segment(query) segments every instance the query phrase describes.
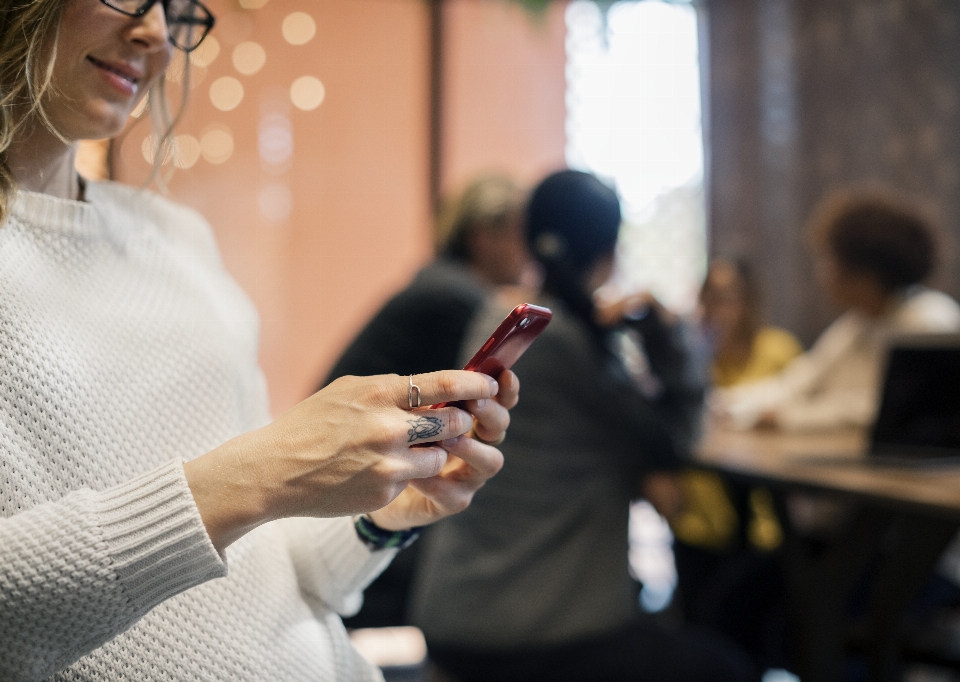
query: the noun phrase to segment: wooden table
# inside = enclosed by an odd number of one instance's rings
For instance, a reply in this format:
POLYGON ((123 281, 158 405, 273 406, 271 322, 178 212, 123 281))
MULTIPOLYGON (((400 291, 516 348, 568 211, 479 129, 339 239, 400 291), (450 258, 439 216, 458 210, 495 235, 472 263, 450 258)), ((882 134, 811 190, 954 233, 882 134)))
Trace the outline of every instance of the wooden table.
POLYGON ((826 538, 812 538, 785 522, 784 567, 791 617, 791 643, 802 682, 838 682, 843 679, 843 667, 850 635, 849 596, 866 579, 869 584, 868 610, 863 625, 871 680, 890 682, 900 679, 905 611, 930 576, 942 552, 960 528, 960 466, 940 464, 906 468, 873 464, 865 457, 866 434, 855 431, 801 435, 767 431, 736 432, 710 426, 699 445, 695 459, 698 465, 737 479, 769 485, 778 495, 781 518, 787 518, 785 501, 791 492, 807 491, 849 501, 847 522, 826 538))
POLYGON ((927 515, 933 515, 960 521, 960 464, 927 464, 911 467, 893 466, 868 463, 865 454, 867 439, 862 430, 800 435, 769 431, 732 431, 712 426, 707 428, 696 455, 697 463, 708 468, 736 476, 741 476, 779 486, 816 490, 854 497, 883 507, 911 509, 927 515))

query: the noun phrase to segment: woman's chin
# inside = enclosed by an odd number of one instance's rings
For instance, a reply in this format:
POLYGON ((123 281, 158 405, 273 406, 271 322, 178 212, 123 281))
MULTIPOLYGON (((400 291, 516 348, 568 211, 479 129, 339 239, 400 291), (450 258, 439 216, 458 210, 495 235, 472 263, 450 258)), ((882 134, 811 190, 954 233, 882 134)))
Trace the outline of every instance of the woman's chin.
MULTIPOLYGON (((121 133, 125 127, 129 118, 132 107, 112 105, 90 106, 85 112, 75 111, 73 117, 68 119, 69 123, 58 128, 63 135, 71 141, 88 140, 96 140, 115 137, 121 133)), ((53 124, 57 126, 57 121, 53 118, 53 124)))

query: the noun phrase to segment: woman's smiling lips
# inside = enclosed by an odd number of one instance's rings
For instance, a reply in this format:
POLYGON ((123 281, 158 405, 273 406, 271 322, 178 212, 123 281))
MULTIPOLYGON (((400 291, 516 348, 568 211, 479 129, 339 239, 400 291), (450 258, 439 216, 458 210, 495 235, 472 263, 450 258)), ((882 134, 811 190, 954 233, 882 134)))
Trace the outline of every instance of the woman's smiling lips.
POLYGON ((113 87, 126 96, 135 96, 138 91, 138 83, 143 76, 143 72, 127 64, 114 62, 108 62, 100 60, 88 55, 87 60, 97 67, 106 79, 113 87))

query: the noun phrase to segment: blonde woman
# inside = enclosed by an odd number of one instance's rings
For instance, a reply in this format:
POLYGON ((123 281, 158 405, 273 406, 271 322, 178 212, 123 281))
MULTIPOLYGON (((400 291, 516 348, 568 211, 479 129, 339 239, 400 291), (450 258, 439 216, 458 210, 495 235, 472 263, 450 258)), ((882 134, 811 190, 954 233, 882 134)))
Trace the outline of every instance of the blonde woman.
POLYGON ((502 437, 518 394, 516 378, 507 372, 499 381, 465 372, 341 379, 271 422, 262 374, 257 366, 257 320, 254 308, 222 267, 209 228, 197 214, 146 191, 84 180, 73 170, 77 141, 115 136, 148 91, 155 111, 162 110, 163 75, 174 49, 195 49, 214 22, 209 12, 196 0, 0 0, 0 588, 0 680, 72 679, 377 680, 381 675, 352 651, 338 615, 358 608, 361 589, 423 525, 463 508, 503 461, 497 449, 462 435, 470 430, 492 442, 502 437), (467 410, 415 408, 450 400, 467 400, 467 410))

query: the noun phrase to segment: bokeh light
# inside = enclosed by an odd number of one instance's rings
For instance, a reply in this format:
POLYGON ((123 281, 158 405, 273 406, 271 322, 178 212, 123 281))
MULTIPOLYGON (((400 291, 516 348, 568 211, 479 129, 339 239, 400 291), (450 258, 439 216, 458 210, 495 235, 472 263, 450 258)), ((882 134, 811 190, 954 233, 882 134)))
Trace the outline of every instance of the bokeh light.
POLYGON ((301 76, 294 81, 290 89, 290 97, 292 102, 297 108, 305 111, 309 111, 318 108, 325 98, 325 88, 320 80, 312 76, 301 76))
POLYGON ((235 78, 228 76, 223 76, 213 81, 210 86, 209 93, 210 99, 214 107, 222 111, 230 111, 236 108, 241 102, 244 96, 244 90, 242 84, 235 78))
POLYGON ((199 140, 201 154, 206 161, 212 164, 221 164, 230 158, 234 150, 234 142, 232 133, 227 126, 220 124, 214 124, 205 129, 199 140))
POLYGON ((262 187, 258 194, 257 201, 258 207, 262 215, 267 219, 273 222, 283 222, 291 215, 293 200, 291 191, 287 185, 282 183, 274 183, 262 187))
POLYGON ((292 45, 303 45, 310 41, 316 33, 316 24, 313 18, 307 13, 298 11, 290 14, 285 17, 282 23, 282 33, 285 40, 292 45))
POLYGON ((258 127, 258 150, 265 169, 274 174, 279 174, 287 170, 293 151, 293 128, 290 120, 286 115, 279 113, 269 113, 262 118, 258 127))
POLYGON ((238 72, 244 75, 253 75, 262 69, 266 60, 266 52, 260 44, 250 41, 239 43, 233 50, 232 59, 234 66, 238 72))
POLYGON ((199 158, 201 153, 201 146, 199 140, 194 136, 187 134, 182 134, 175 137, 175 142, 174 165, 179 168, 184 169, 188 169, 195 165, 199 158))
MULTIPOLYGON (((157 146, 156 141, 153 135, 147 135, 143 140, 141 144, 141 152, 144 159, 148 164, 153 165, 155 161, 155 157, 157 152, 157 146)), ((163 160, 162 165, 168 165, 170 162, 172 154, 172 150, 168 148, 167 151, 166 156, 163 160)))
POLYGON ((219 54, 221 49, 219 41, 213 35, 208 35, 197 49, 190 53, 190 59, 193 64, 198 67, 207 67, 214 62, 219 54))

